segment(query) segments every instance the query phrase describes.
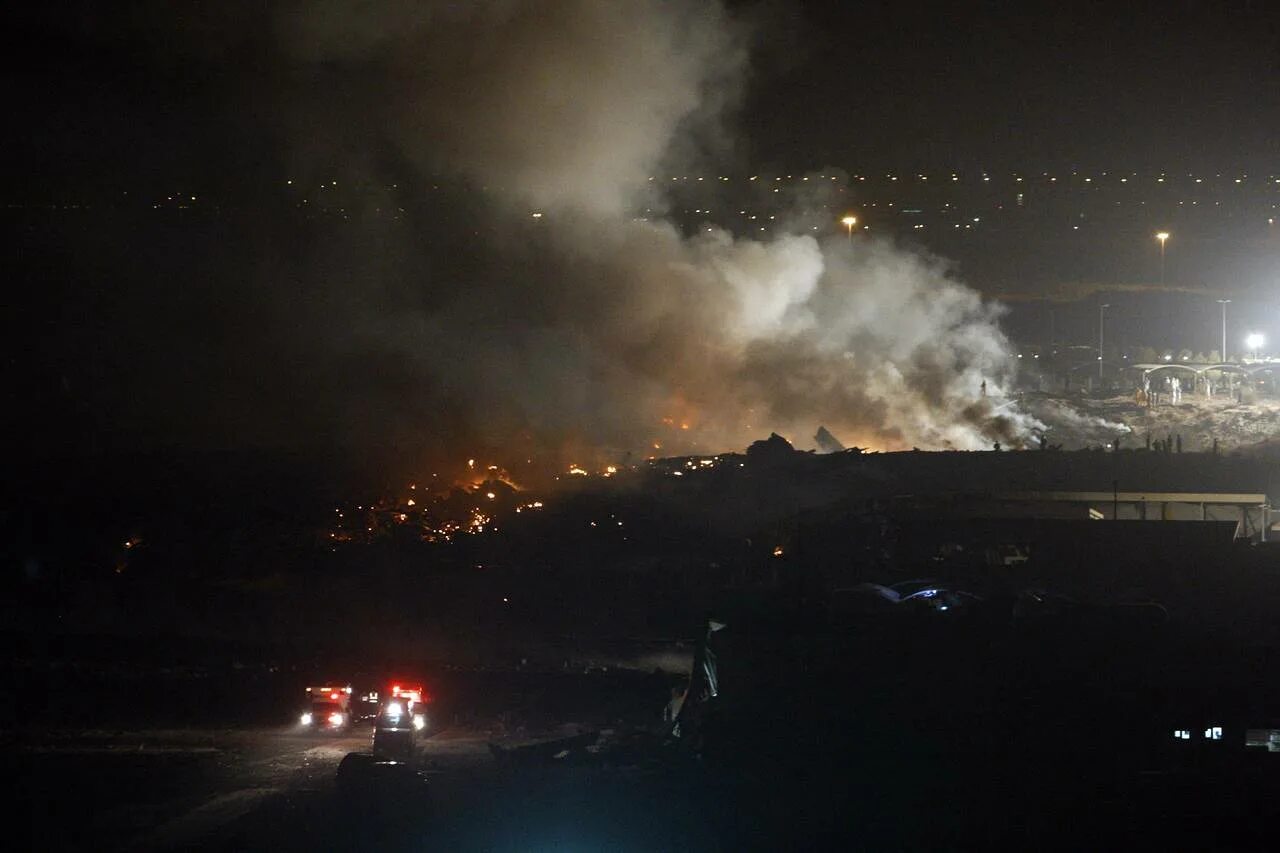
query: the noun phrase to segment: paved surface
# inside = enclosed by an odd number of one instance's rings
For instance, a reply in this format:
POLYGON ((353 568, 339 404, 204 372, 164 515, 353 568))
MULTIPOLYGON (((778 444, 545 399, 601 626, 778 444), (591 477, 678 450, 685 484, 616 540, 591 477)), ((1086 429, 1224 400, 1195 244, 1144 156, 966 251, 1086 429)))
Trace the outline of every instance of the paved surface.
POLYGON ((1163 769, 1126 774, 1100 756, 1073 761, 1071 749, 993 762, 976 755, 974 764, 938 763, 925 754, 908 763, 890 755, 860 762, 834 776, 743 779, 697 774, 693 766, 660 774, 633 766, 540 762, 518 767, 493 760, 485 733, 448 729, 423 742, 417 771, 430 782, 427 798, 398 786, 338 788, 337 767, 347 754, 368 749, 368 731, 341 738, 306 737, 284 729, 117 732, 37 732, 0 734, 17 784, 18 850, 264 850, 273 853, 356 850, 689 850, 813 848, 823 839, 855 839, 868 849, 1006 848, 1020 838, 1031 848, 1070 829, 1077 849, 1164 846, 1243 850, 1274 849, 1268 823, 1280 786, 1275 755, 1201 750, 1163 769))
MULTIPOLYGON (((146 731, 122 732, 63 731, 10 733, 4 738, 20 788, 18 800, 26 824, 28 849, 214 849, 239 841, 257 850, 266 848, 245 836, 251 832, 273 837, 260 825, 265 817, 283 834, 300 842, 331 825, 334 812, 334 783, 337 765, 348 752, 368 751, 371 731, 366 726, 343 737, 304 736, 291 729, 146 731)), ((483 737, 447 732, 423 745, 423 764, 433 775, 465 776, 465 769, 490 763, 483 737)))

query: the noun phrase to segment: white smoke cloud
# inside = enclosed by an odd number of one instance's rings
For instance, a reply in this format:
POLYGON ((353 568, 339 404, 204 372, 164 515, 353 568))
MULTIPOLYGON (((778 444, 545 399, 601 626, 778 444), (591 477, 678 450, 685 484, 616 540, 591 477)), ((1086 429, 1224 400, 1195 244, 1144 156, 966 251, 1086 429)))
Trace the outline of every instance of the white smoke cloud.
POLYGON ((1049 442, 1071 448, 1108 443, 1118 437, 1131 433, 1132 429, 1128 425, 1099 416, 1083 413, 1057 400, 1044 398, 1030 401, 1024 407, 1041 421, 1052 427, 1045 433, 1049 442))
POLYGON ((997 401, 1014 372, 1008 345, 998 326, 999 311, 949 276, 944 264, 877 239, 826 239, 783 231, 767 239, 742 239, 712 227, 689 239, 667 223, 636 218, 641 201, 654 205, 650 175, 690 136, 716 128, 748 66, 741 29, 716 2, 633 0, 624 2, 499 0, 469 5, 392 2, 299 9, 278 16, 296 62, 349 62, 371 76, 369 115, 423 173, 460 177, 485 197, 470 250, 485 259, 460 271, 455 261, 434 256, 422 275, 455 282, 418 305, 373 296, 348 319, 360 346, 397 353, 421 378, 419 412, 447 405, 492 444, 525 434, 540 443, 641 451, 732 450, 773 430, 804 440, 825 423, 846 443, 888 449, 1018 446, 1038 422, 997 401))
POLYGON ((468 3, 387 0, 357 3, 328 0, 289 8, 278 17, 297 56, 377 64, 387 75, 375 97, 385 100, 389 132, 424 170, 460 173, 511 201, 546 209, 575 209, 598 216, 624 216, 681 126, 732 95, 746 62, 742 41, 718 3, 578 0, 496 0, 468 3))

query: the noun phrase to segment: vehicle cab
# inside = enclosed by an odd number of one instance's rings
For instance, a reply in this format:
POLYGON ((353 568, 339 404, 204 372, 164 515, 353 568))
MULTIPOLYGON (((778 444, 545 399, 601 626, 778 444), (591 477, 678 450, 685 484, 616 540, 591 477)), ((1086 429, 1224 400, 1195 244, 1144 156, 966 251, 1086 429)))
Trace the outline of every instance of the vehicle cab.
POLYGON ((299 724, 304 730, 319 733, 337 733, 346 731, 352 723, 351 702, 352 686, 319 685, 306 687, 307 703, 299 718, 299 724))
POLYGON ((427 705, 430 699, 420 684, 404 684, 396 683, 391 685, 386 698, 379 711, 375 724, 373 743, 373 754, 403 760, 412 760, 418 736, 428 729, 427 705))

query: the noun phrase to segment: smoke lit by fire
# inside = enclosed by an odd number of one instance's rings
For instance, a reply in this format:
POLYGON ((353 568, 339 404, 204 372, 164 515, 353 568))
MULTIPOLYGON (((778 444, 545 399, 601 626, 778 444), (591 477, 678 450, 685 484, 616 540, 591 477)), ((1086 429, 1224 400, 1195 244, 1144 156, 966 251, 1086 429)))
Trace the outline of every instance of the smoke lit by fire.
MULTIPOLYGON (((728 452, 775 431, 804 447, 821 423, 847 444, 877 449, 1018 447, 1038 422, 1001 400, 1015 369, 994 307, 953 279, 944 263, 867 236, 848 240, 837 220, 821 231, 789 231, 781 221, 767 236, 743 238, 709 226, 691 237, 653 213, 663 205, 648 177, 702 146, 728 151, 723 138, 749 56, 742 30, 718 2, 636 0, 623 4, 515 1, 483 3, 361 3, 358 21, 334 4, 325 15, 280 16, 293 62, 353 61, 378 81, 364 94, 387 140, 425 175, 470 191, 466 221, 407 236, 393 287, 386 283, 387 253, 356 260, 358 275, 371 282, 342 333, 351 348, 386 353, 404 374, 391 409, 403 410, 396 436, 450 453, 460 443, 491 449, 510 464, 521 457, 548 460, 548 467, 576 477, 661 456, 728 452)), ((512 476, 470 460, 462 481, 514 483, 512 476)))

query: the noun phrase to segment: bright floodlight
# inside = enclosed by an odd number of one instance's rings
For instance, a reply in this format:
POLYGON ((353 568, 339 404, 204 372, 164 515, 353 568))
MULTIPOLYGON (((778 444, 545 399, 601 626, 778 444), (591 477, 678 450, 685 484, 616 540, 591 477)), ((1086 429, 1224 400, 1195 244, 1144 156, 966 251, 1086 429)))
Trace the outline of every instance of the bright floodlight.
POLYGON ((1167 240, 1170 236, 1169 232, 1162 231, 1155 234, 1156 239, 1162 243, 1167 240))
POLYGON ((1263 335, 1257 332, 1246 335, 1245 344, 1248 349, 1255 351, 1261 348, 1265 344, 1265 339, 1263 335))
POLYGON ((841 223, 847 227, 851 227, 856 224, 857 220, 855 216, 850 215, 842 218, 841 223))

